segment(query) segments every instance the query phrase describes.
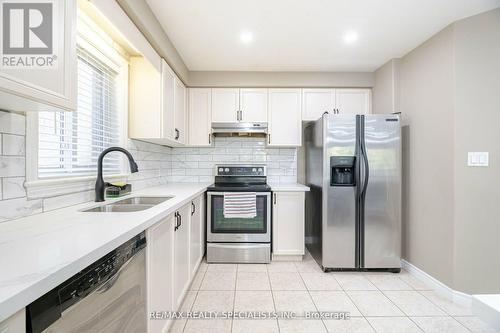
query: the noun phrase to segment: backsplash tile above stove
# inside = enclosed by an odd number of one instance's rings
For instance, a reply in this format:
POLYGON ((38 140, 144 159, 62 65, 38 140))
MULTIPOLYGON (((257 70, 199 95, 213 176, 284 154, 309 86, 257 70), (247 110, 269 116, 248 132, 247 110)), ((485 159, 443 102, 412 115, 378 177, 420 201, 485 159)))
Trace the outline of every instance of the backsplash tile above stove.
POLYGON ((267 165, 268 177, 268 181, 274 183, 288 183, 297 181, 297 148, 267 148, 265 138, 231 137, 216 137, 214 140, 214 147, 206 148, 173 148, 171 154, 172 165, 171 174, 168 178, 168 182, 210 182, 214 180, 215 172, 215 166, 219 164, 263 164, 267 165))

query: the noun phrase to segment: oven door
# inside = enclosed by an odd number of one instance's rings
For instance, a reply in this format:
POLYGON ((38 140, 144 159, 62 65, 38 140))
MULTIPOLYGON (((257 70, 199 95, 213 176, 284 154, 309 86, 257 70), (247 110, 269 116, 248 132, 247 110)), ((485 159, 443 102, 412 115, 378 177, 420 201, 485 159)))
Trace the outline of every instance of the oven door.
POLYGON ((271 192, 257 192, 256 202, 257 210, 257 216, 253 218, 225 218, 223 209, 224 203, 224 192, 207 192, 207 242, 244 242, 248 243, 255 242, 270 242, 271 218, 271 192))

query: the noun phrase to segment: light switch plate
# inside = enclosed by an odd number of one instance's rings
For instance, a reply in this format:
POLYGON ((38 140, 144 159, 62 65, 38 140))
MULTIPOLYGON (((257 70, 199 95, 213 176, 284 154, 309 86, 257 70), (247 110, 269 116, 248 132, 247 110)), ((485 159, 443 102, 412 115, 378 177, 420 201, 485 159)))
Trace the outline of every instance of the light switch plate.
POLYGON ((489 152, 468 152, 468 159, 467 164, 468 166, 477 167, 485 167, 489 166, 489 152))

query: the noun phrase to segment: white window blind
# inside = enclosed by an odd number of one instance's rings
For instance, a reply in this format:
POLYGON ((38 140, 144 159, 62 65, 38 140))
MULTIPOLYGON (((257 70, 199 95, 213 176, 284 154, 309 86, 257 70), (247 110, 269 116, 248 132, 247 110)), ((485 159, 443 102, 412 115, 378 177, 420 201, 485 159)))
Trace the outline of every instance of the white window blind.
MULTIPOLYGON (((56 178, 72 176, 87 176, 96 174, 98 155, 105 149, 111 146, 119 145, 121 132, 119 126, 120 122, 117 104, 117 73, 112 69, 83 49, 78 48, 78 75, 77 110, 73 112, 39 112, 38 178, 56 178)), ((104 174, 117 174, 121 172, 121 157, 117 154, 107 154, 104 163, 104 174)))

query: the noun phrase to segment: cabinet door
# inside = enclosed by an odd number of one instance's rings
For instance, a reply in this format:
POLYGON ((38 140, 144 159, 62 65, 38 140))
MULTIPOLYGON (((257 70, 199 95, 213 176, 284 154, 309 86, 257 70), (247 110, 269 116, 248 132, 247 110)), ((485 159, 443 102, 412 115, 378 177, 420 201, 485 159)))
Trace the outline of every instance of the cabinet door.
POLYGON ((202 245, 203 219, 204 213, 203 215, 202 195, 192 201, 191 206, 191 217, 190 240, 190 268, 191 276, 193 276, 198 265, 201 260, 202 256, 202 245))
POLYGON ((269 123, 268 146, 301 146, 301 141, 302 126, 301 121, 301 89, 269 89, 269 111, 268 115, 269 123))
MULTIPOLYGON (((148 302, 148 312, 153 311, 175 311, 173 289, 173 260, 174 250, 173 246, 174 242, 174 217, 171 215, 147 230, 148 241, 147 252, 148 256, 147 260, 148 302)), ((163 320, 149 320, 149 333, 163 332, 165 327, 169 325, 169 321, 163 320)))
POLYGON ((239 89, 234 88, 212 88, 212 122, 235 122, 239 120, 237 114, 239 110, 239 89))
POLYGON ((371 113, 371 89, 336 89, 336 107, 340 114, 367 114, 371 113))
POLYGON ((305 226, 304 209, 305 201, 304 192, 273 192, 273 255, 304 255, 305 233, 305 226))
POLYGON ((188 104, 189 112, 188 116, 189 118, 189 139, 188 141, 189 145, 202 146, 211 146, 211 88, 188 88, 189 100, 188 104))
POLYGON ((177 142, 182 143, 186 143, 187 136, 186 129, 186 115, 187 111, 186 104, 186 88, 182 82, 176 77, 175 80, 175 90, 174 88, 175 96, 175 113, 174 120, 175 126, 174 130, 175 134, 174 138, 177 142))
POLYGON ((240 89, 240 103, 241 117, 240 121, 247 122, 267 122, 268 96, 268 89, 240 89))
POLYGON ((335 106, 335 89, 302 89, 302 120, 307 121, 314 121, 320 118, 326 112, 332 113, 335 106))
POLYGON ((129 82, 129 137, 135 139, 161 139, 162 135, 162 75, 145 57, 130 57, 129 82))
MULTIPOLYGON (((9 46, 27 48, 26 54, 7 54, 8 43, 4 40, 3 51, 7 59, 13 59, 13 65, 4 64, 0 70, 0 109, 15 111, 76 111, 77 60, 76 53, 76 26, 77 22, 76 11, 76 0, 68 0, 66 1, 50 1, 53 6, 51 18, 54 33, 50 35, 33 32, 28 29, 15 29, 18 25, 11 24, 11 38, 9 46), (17 60, 26 59, 30 60, 33 56, 35 64, 47 64, 46 66, 40 67, 29 65, 22 67, 17 60), (53 47, 50 54, 41 54, 35 48, 44 48, 48 45, 53 47), (34 52, 38 54, 29 54, 34 52)), ((4 18, 9 17, 12 22, 19 21, 23 16, 28 17, 28 8, 15 8, 3 14, 4 18)), ((41 20, 49 22, 48 12, 41 12, 41 20)), ((10 1, 14 4, 20 1, 10 1)))
POLYGON ((174 73, 165 61, 162 58, 162 90, 161 94, 162 108, 162 137, 168 139, 173 140, 175 136, 175 130, 174 132, 175 124, 174 120, 175 118, 175 77, 176 77, 174 73))
POLYGON ((181 304, 190 282, 190 240, 189 242, 190 234, 190 223, 191 205, 189 204, 182 207, 178 212, 180 216, 178 228, 174 233, 174 308, 178 308, 181 304))

